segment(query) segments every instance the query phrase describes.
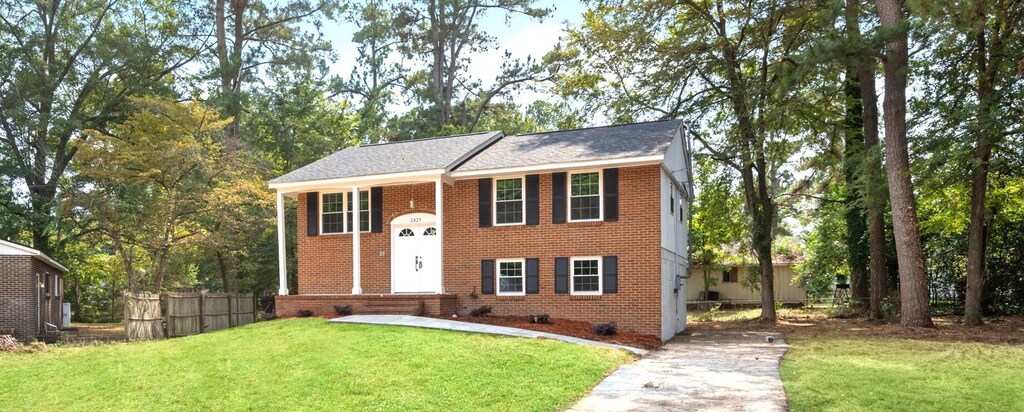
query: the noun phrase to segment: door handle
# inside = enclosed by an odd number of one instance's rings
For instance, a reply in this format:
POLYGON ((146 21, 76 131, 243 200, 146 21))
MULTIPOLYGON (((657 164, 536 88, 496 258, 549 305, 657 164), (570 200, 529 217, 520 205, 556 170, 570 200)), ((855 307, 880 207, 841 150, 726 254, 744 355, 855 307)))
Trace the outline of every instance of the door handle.
POLYGON ((413 270, 418 272, 420 266, 419 261, 419 256, 415 256, 414 268, 415 269, 413 270))
POLYGON ((422 258, 421 256, 417 256, 416 259, 416 270, 419 271, 422 267, 423 266, 422 262, 422 258))

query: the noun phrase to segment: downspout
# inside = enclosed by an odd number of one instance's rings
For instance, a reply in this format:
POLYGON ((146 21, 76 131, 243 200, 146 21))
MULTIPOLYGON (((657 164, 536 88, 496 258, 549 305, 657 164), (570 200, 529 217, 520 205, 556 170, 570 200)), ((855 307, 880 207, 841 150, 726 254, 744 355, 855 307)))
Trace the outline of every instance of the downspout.
POLYGON ((36 292, 36 298, 35 309, 37 317, 36 328, 35 336, 37 336, 41 333, 39 331, 41 323, 40 306, 41 302, 40 295, 40 286, 39 288, 40 277, 39 273, 35 273, 36 281, 33 286, 36 292))

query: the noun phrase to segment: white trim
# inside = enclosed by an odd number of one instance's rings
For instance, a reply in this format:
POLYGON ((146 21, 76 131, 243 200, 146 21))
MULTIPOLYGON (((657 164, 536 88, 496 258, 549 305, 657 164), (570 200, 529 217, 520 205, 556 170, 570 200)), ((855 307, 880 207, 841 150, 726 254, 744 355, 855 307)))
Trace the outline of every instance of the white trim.
POLYGON ((603 295, 603 258, 599 256, 586 256, 584 257, 571 257, 569 264, 569 275, 568 273, 569 290, 571 295, 603 295), (575 291, 574 282, 575 272, 574 268, 577 261, 588 261, 591 260, 596 260, 598 272, 597 274, 598 280, 598 291, 575 291))
POLYGON ((615 159, 607 159, 584 161, 552 163, 545 164, 513 167, 479 170, 455 171, 451 172, 451 176, 456 179, 493 176, 505 174, 525 174, 531 172, 542 172, 579 169, 586 169, 622 166, 636 166, 652 164, 658 164, 664 160, 664 155, 654 155, 631 157, 615 159))
POLYGON ((358 295, 362 294, 361 281, 361 246, 359 224, 359 216, 360 212, 359 201, 359 196, 360 188, 357 186, 352 189, 356 194, 353 200, 353 221, 355 222, 357 230, 352 230, 352 249, 353 256, 352 258, 353 282, 352 295, 358 295))
POLYGON ((566 178, 566 221, 575 223, 578 222, 592 222, 603 221, 604 215, 604 200, 603 169, 598 169, 596 170, 583 170, 571 172, 568 172, 566 178), (589 174, 591 173, 598 173, 598 178, 599 190, 598 194, 599 202, 599 215, 597 218, 587 219, 572 219, 572 197, 571 193, 572 185, 572 176, 575 174, 589 174))
MULTIPOLYGON (((526 269, 525 258, 519 258, 515 259, 495 259, 495 274, 494 278, 495 284, 495 292, 497 296, 525 296, 526 286, 526 269), (520 263, 521 267, 522 291, 518 292, 501 292, 500 288, 501 270, 501 263, 520 263)), ((509 279, 513 277, 505 277, 509 279)))
POLYGON ((287 284, 287 276, 286 237, 285 211, 284 202, 284 195, 278 191, 276 198, 278 241, 279 277, 279 295, 289 295, 287 284))
POLYGON ((436 292, 440 294, 444 293, 444 260, 443 217, 444 199, 443 192, 444 180, 443 177, 438 179, 435 185, 435 225, 438 247, 438 283, 436 286, 436 292))
MULTIPOLYGON (((351 196, 352 190, 346 191, 320 192, 317 208, 318 224, 319 225, 318 234, 327 236, 352 234, 350 233, 355 232, 349 227, 349 223, 346 218, 349 213, 347 196, 351 196), (334 232, 326 233, 323 229, 323 220, 324 214, 323 210, 324 196, 334 194, 342 194, 342 212, 331 212, 330 214, 342 213, 342 232, 334 232)), ((369 188, 365 190, 360 189, 361 192, 366 192, 368 197, 368 204, 367 211, 370 215, 368 225, 369 227, 365 230, 360 230, 361 233, 372 233, 372 223, 373 219, 372 208, 372 194, 369 188)), ((353 213, 353 223, 357 228, 359 225, 359 216, 353 213)), ((354 196, 353 202, 359 201, 358 196, 354 196)), ((358 209, 358 205, 353 205, 354 208, 358 209)))
POLYGON ((408 183, 417 182, 433 182, 438 176, 446 173, 446 169, 430 169, 418 171, 384 174, 378 174, 361 176, 293 182, 268 182, 268 188, 280 190, 285 189, 290 192, 298 192, 313 191, 319 188, 338 189, 350 188, 356 186, 378 186, 387 183, 396 183, 411 179, 408 183))
POLYGON ((526 201, 525 175, 521 175, 517 176, 505 176, 493 178, 492 191, 492 226, 506 226, 525 225, 526 201), (520 222, 502 223, 497 223, 497 205, 498 201, 497 196, 498 180, 512 180, 514 179, 520 180, 521 186, 521 197, 520 202, 522 206, 522 213, 520 222))
MULTIPOLYGON (((56 261, 40 251, 29 247, 12 242, 0 239, 0 246, 5 246, 20 252, 24 255, 36 257, 66 273, 68 269, 56 261)), ((1 250, 0 254, 3 254, 1 250)))

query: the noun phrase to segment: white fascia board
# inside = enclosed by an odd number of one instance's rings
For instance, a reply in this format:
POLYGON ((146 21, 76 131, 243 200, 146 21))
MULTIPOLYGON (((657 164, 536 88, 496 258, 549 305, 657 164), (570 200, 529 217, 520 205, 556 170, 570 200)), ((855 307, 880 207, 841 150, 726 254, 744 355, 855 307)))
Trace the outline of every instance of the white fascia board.
POLYGON ((657 164, 661 163, 664 159, 664 155, 654 155, 613 159, 605 159, 585 161, 555 163, 492 169, 465 171, 458 170, 451 172, 451 176, 456 179, 491 176, 510 174, 520 174, 532 172, 585 169, 590 169, 603 167, 634 166, 657 164))
POLYGON ((29 247, 8 241, 0 240, 0 245, 19 253, 11 253, 20 256, 32 256, 40 259, 54 267, 55 267, 66 273, 68 269, 56 261, 40 251, 29 247))
POLYGON ((287 194, 325 189, 344 189, 354 187, 366 187, 388 185, 403 183, 412 183, 433 182, 446 173, 445 169, 430 169, 419 171, 372 175, 316 180, 312 181, 269 183, 268 187, 287 194))

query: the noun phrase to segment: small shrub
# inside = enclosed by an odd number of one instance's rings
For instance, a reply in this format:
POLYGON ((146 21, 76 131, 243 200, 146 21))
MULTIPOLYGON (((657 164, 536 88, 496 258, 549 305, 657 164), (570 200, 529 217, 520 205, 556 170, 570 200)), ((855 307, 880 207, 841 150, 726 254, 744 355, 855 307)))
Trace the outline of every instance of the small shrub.
POLYGON ((335 305, 334 308, 335 314, 339 316, 348 316, 353 314, 353 310, 351 306, 349 305, 339 306, 341 305, 335 305))
POLYGON ((700 322, 711 322, 715 320, 719 313, 721 308, 721 303, 716 303, 708 309, 708 310, 697 315, 697 320, 700 322))
POLYGON ((610 322, 603 324, 596 325, 592 328, 594 333, 600 336, 612 336, 617 334, 617 327, 615 322, 610 322))
POLYGON ((777 300, 775 301, 774 302, 774 307, 776 311, 777 311, 781 310, 784 306, 782 301, 781 300, 777 300))
POLYGON ((13 352, 19 350, 19 345, 17 340, 13 336, 9 335, 0 335, 0 352, 13 352))
POLYGON ((539 324, 550 324, 551 322, 550 318, 548 314, 542 314, 540 315, 531 315, 530 318, 530 323, 539 324))
POLYGON ((276 314, 272 312, 261 312, 261 317, 264 321, 268 321, 273 320, 277 318, 276 314))
POLYGON ((309 310, 300 310, 297 312, 299 317, 305 318, 312 317, 313 315, 313 311, 309 310))
POLYGON ((491 313, 492 309, 489 305, 484 305, 482 306, 477 308, 471 311, 470 314, 471 316, 476 317, 486 316, 487 314, 491 313))
POLYGON ((899 294, 897 292, 888 296, 887 296, 882 299, 881 306, 882 314, 885 319, 896 319, 900 318, 901 310, 901 303, 899 294))

